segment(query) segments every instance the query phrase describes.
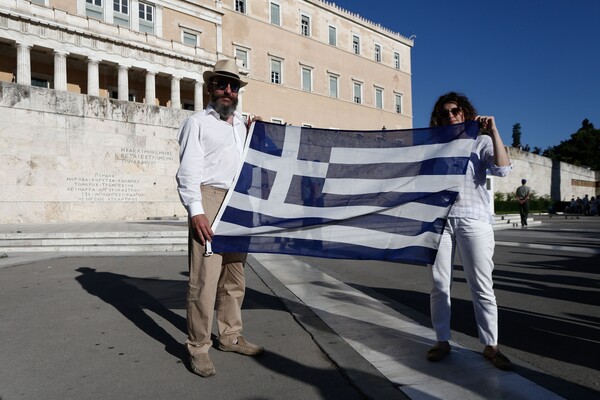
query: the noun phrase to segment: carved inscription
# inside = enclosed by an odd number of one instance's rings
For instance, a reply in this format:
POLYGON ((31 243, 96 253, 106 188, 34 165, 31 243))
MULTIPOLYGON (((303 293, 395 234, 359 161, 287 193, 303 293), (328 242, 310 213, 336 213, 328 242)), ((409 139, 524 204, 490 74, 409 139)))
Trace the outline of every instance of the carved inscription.
POLYGON ((120 152, 115 154, 117 159, 127 163, 149 165, 155 164, 159 162, 177 162, 172 152, 168 151, 159 151, 128 147, 121 147, 120 152))
POLYGON ((77 201, 112 202, 141 201, 144 197, 144 193, 140 185, 139 179, 135 178, 120 176, 113 174, 105 174, 97 173, 90 177, 82 176, 67 177, 67 191, 72 193, 77 196, 77 201))

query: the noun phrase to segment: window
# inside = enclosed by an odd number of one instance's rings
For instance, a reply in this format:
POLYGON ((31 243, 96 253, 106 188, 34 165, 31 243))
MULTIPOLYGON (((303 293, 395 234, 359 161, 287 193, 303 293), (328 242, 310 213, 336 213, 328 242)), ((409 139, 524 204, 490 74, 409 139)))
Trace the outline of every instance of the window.
POLYGON ((399 70, 400 68, 400 54, 398 52, 394 52, 394 65, 395 69, 399 70))
POLYGON ((378 109, 383 109, 383 89, 379 88, 375 88, 375 107, 378 109))
POLYGON ((128 0, 113 0, 113 10, 116 12, 128 15, 128 0))
POLYGON ((186 45, 194 47, 198 46, 198 35, 195 33, 188 31, 183 31, 182 34, 182 43, 186 45))
POLYGON ((235 50, 235 58, 242 61, 242 65, 245 69, 249 67, 248 60, 248 51, 243 49, 237 48, 235 50))
POLYGON ((235 11, 245 14, 246 12, 246 1, 244 0, 235 0, 235 11))
POLYGON ((86 16, 102 20, 103 18, 103 9, 102 0, 86 0, 86 16))
POLYGON ((301 15, 301 34, 304 36, 310 37, 311 34, 310 29, 310 17, 305 15, 301 15))
POLYGON ((270 20, 271 24, 277 25, 279 26, 281 25, 280 16, 280 5, 272 2, 270 4, 270 11, 271 15, 270 16, 270 20))
POLYGON ((333 98, 337 98, 339 97, 338 90, 338 76, 330 74, 329 77, 329 96, 333 98))
POLYGON ((358 82, 354 82, 353 85, 353 98, 354 102, 358 104, 362 104, 362 84, 358 82))
POLYGON ((271 59, 271 83, 280 84, 282 83, 282 64, 281 60, 271 59))
POLYGON ((360 37, 356 35, 353 35, 353 50, 354 54, 360 54, 360 37))
POLYGON ((375 51, 374 58, 376 62, 381 62, 381 46, 377 44, 375 44, 375 51))
POLYGON ((328 33, 329 31, 328 43, 333 46, 337 46, 337 36, 336 27, 330 26, 329 25, 328 33))
POLYGON ((31 86, 43 88, 50 88, 50 85, 48 80, 47 79, 43 79, 31 77, 31 86))
POLYGON ((402 112, 402 95, 400 94, 395 94, 395 112, 401 114, 402 112))
POLYGON ((114 9, 113 21, 115 25, 129 27, 129 0, 113 0, 113 11, 114 9))
POLYGON ((308 92, 312 92, 312 69, 307 67, 302 67, 301 69, 302 83, 302 90, 308 92))
POLYGON ((153 34, 154 32, 154 13, 155 11, 154 6, 149 4, 140 2, 139 5, 139 13, 140 27, 140 31, 153 34))

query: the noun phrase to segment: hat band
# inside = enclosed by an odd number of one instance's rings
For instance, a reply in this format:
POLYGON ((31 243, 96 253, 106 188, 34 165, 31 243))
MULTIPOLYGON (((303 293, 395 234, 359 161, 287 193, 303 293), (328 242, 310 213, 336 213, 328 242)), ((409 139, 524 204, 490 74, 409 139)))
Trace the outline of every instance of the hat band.
POLYGON ((236 74, 224 71, 214 71, 214 74, 219 75, 227 76, 235 79, 239 81, 240 79, 240 77, 236 74))

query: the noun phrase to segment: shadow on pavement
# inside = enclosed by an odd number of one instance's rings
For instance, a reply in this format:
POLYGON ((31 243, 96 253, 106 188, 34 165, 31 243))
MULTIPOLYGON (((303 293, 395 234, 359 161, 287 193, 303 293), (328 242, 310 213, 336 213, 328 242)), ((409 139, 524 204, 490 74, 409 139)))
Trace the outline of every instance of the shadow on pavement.
POLYGON ((187 353, 183 344, 178 342, 149 316, 143 310, 150 310, 169 322, 182 332, 186 332, 186 323, 184 318, 171 311, 165 303, 141 288, 149 288, 153 287, 160 290, 163 295, 163 299, 172 306, 181 306, 181 300, 176 300, 173 305, 173 299, 179 297, 181 292, 181 282, 150 279, 134 278, 124 275, 107 272, 97 272, 95 268, 82 267, 75 270, 81 274, 75 278, 89 294, 96 296, 116 309, 142 331, 164 345, 167 352, 187 363, 187 353))

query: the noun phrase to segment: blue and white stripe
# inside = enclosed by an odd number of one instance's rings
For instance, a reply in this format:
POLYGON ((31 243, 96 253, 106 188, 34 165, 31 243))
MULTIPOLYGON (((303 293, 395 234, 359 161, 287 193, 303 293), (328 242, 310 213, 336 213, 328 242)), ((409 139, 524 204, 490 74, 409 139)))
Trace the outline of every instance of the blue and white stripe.
POLYGON ((448 127, 425 129, 374 131, 345 131, 305 128, 256 122, 247 141, 243 166, 236 177, 235 190, 230 190, 213 226, 215 232, 212 247, 215 252, 234 251, 293 254, 332 258, 379 259, 420 263, 433 263, 449 209, 456 198, 458 186, 464 178, 477 130, 477 124, 472 122, 448 127))

